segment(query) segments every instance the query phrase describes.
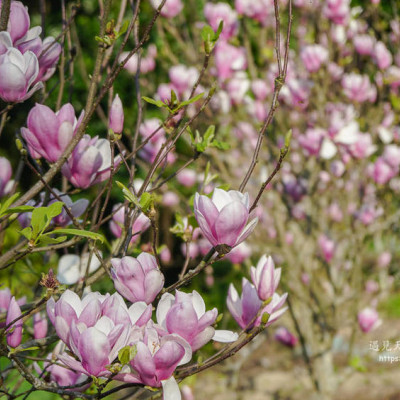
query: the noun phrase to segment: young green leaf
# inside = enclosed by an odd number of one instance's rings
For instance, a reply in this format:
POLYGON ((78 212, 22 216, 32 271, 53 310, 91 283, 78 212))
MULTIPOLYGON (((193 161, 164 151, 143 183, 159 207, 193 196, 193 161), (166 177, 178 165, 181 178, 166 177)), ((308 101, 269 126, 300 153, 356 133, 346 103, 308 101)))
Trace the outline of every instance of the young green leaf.
POLYGON ((131 203, 136 205, 139 209, 141 207, 140 204, 139 200, 137 198, 124 184, 118 181, 116 181, 117 186, 122 190, 124 197, 127 200, 131 203))
POLYGON ((26 239, 31 240, 32 236, 32 231, 31 227, 27 227, 18 232, 26 238, 26 239))
POLYGON ((19 197, 20 193, 16 193, 9 198, 2 204, 0 204, 0 216, 4 215, 6 210, 7 210, 14 201, 19 197))
POLYGON ((144 193, 143 193, 140 199, 140 207, 143 212, 146 212, 150 206, 153 201, 153 197, 150 193, 146 192, 144 193))
POLYGON ((8 209, 4 211, 4 214, 13 214, 29 212, 34 210, 36 208, 32 206, 22 205, 22 206, 11 208, 8 209))
POLYGON ((55 230, 51 232, 48 232, 44 235, 56 234, 60 234, 73 235, 85 237, 95 240, 98 240, 103 243, 105 239, 104 236, 98 233, 82 230, 70 228, 61 228, 55 230))
POLYGON ((163 102, 159 100, 155 100, 145 96, 142 96, 142 99, 148 103, 149 103, 161 108, 166 106, 163 102))

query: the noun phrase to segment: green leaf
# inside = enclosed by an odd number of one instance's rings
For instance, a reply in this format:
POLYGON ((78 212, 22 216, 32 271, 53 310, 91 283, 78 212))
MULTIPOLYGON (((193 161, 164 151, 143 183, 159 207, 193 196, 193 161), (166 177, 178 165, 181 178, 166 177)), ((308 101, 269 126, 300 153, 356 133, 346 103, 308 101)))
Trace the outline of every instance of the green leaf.
POLYGON ((211 142, 211 146, 217 148, 221 150, 226 150, 230 149, 230 144, 227 142, 220 141, 216 140, 214 140, 211 142))
POLYGON ((211 143, 211 141, 214 137, 215 131, 215 127, 216 126, 212 125, 208 127, 204 135, 204 140, 207 144, 211 143))
POLYGON ((27 351, 31 351, 39 349, 39 347, 37 346, 35 346, 24 348, 20 346, 15 348, 14 348, 9 351, 8 355, 10 355, 18 353, 27 351))
POLYGON ((53 238, 51 237, 46 234, 42 235, 41 235, 37 243, 35 244, 38 246, 45 246, 54 244, 58 244, 64 242, 67 238, 67 236, 62 236, 55 238, 53 238))
POLYGON ((171 89, 171 97, 170 104, 172 104, 173 105, 178 103, 178 99, 176 94, 174 90, 171 89))
POLYGON ((32 238, 34 238, 38 237, 43 230, 49 225, 50 221, 48 218, 47 213, 47 207, 37 207, 33 210, 31 219, 32 233, 32 238))
POLYGON ((32 231, 31 227, 27 227, 18 232, 26 238, 26 239, 31 240, 32 236, 32 231))
POLYGON ((44 235, 56 234, 60 234, 73 235, 85 237, 95 240, 100 240, 103 244, 105 239, 104 236, 98 233, 82 230, 70 228, 60 228, 62 229, 57 229, 51 232, 48 232, 44 235))
POLYGON ((196 151, 200 153, 201 153, 205 151, 207 147, 206 143, 202 142, 201 143, 197 143, 196 146, 196 151))
POLYGON ((204 42, 211 41, 215 34, 213 30, 210 25, 206 25, 202 28, 201 35, 204 42))
POLYGON ((153 201, 153 197, 150 193, 146 192, 144 193, 143 193, 140 199, 140 206, 141 210, 145 213, 148 209, 153 201))
POLYGON ((145 96, 142 96, 142 99, 148 103, 149 103, 161 108, 161 107, 165 107, 165 105, 162 101, 158 100, 155 100, 145 96))
POLYGON ((52 219, 53 218, 59 215, 62 211, 62 210, 64 203, 59 201, 53 203, 47 207, 48 211, 47 213, 48 217, 52 219))
POLYGON ((193 132, 189 126, 186 129, 189 134, 192 141, 192 144, 196 143, 195 142, 195 137, 193 133, 193 132))
POLYGON ((203 98, 204 97, 204 93, 201 93, 188 100, 184 101, 180 103, 180 107, 191 104, 203 98))
POLYGON ((230 184, 226 183, 225 184, 219 185, 218 188, 222 190, 227 191, 230 189, 230 184))
POLYGON ((285 147, 287 148, 291 147, 290 146, 292 135, 292 129, 291 129, 286 133, 285 138, 285 147))
POLYGON ((23 205, 21 206, 7 209, 4 213, 4 214, 8 214, 21 213, 33 211, 36 208, 32 206, 23 205))
POLYGON ((118 353, 118 358, 120 362, 120 363, 124 365, 129 363, 136 355, 137 353, 137 349, 136 345, 132 345, 134 346, 126 346, 120 349, 118 353))
POLYGON ((218 27, 217 31, 214 36, 214 42, 218 40, 221 33, 223 29, 223 20, 221 20, 218 27))
POLYGON ((125 20, 122 25, 119 31, 117 36, 119 37, 124 34, 127 30, 130 22, 129 20, 125 20))
POLYGON ((19 197, 20 193, 16 193, 9 198, 1 205, 0 206, 0 216, 4 215, 6 210, 7 210, 14 201, 19 197))
POLYGON ((206 25, 204 26, 201 32, 201 35, 204 42, 204 45, 206 54, 210 54, 214 47, 216 42, 218 39, 223 28, 223 21, 221 21, 216 32, 210 27, 212 26, 206 25))
POLYGON ((31 224, 32 228, 32 237, 37 238, 49 225, 52 219, 60 214, 62 210, 63 206, 63 202, 53 202, 50 206, 46 207, 36 207, 32 212, 31 224))
POLYGON ((136 205, 139 208, 141 208, 139 200, 137 198, 125 185, 118 181, 116 181, 117 186, 122 190, 124 197, 127 200, 131 203, 136 205))

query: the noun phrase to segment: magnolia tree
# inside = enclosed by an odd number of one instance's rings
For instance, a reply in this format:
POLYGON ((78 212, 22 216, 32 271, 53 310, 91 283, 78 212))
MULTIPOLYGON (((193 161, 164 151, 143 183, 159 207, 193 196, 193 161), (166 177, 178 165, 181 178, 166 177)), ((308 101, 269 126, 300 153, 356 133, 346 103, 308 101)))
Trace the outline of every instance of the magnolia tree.
MULTIPOLYGON (((355 339, 379 326, 381 322, 377 309, 379 302, 387 297, 393 285, 392 256, 398 243, 394 233, 397 229, 399 213, 396 199, 399 188, 399 172, 400 160, 398 106, 400 61, 398 50, 400 38, 398 20, 389 20, 387 12, 375 2, 364 2, 362 7, 350 7, 350 1, 294 1, 296 22, 291 39, 297 45, 289 52, 286 81, 278 97, 280 106, 268 135, 268 147, 263 156, 268 161, 245 183, 251 197, 258 198, 259 185, 266 185, 268 190, 255 211, 264 228, 253 232, 251 243, 245 241, 227 256, 234 263, 248 263, 249 256, 267 251, 288 272, 283 274, 285 288, 291 295, 288 300, 291 332, 286 328, 277 329, 276 338, 290 348, 298 343, 318 398, 331 398, 349 372, 348 368, 341 370, 335 360, 335 351, 346 349, 348 364, 355 365, 358 355, 354 350, 355 339), (291 151, 287 156, 284 133, 292 129, 291 151), (271 178, 282 166, 281 179, 270 182, 271 178), (344 342, 340 350, 335 344, 344 342)), ((279 67, 267 51, 266 44, 275 27, 273 15, 265 8, 266 17, 239 6, 242 2, 236 2, 236 12, 226 4, 208 5, 207 19, 210 24, 224 12, 225 27, 231 20, 230 38, 241 38, 241 31, 233 28, 239 23, 248 34, 243 43, 242 54, 235 53, 235 70, 228 71, 223 62, 217 72, 223 90, 218 93, 219 101, 212 104, 219 113, 216 126, 233 144, 236 156, 212 154, 211 164, 222 179, 239 179, 249 155, 258 150, 257 129, 268 115, 268 105, 276 99, 275 79, 279 67), (246 16, 238 21, 237 13, 246 16)), ((229 292, 231 299, 238 295, 232 286, 229 292)), ((246 280, 243 284, 243 294, 248 290, 246 280)), ((217 44, 216 60, 221 49, 217 44)))
MULTIPOLYGON (((249 275, 243 270, 243 291, 240 297, 232 285, 227 294, 227 307, 239 326, 235 331, 217 328, 224 325, 216 307, 208 309, 200 291, 185 288, 195 277, 242 245, 255 230, 260 216, 257 206, 272 175, 259 187, 256 197, 245 191, 260 156, 263 139, 275 112, 288 68, 292 5, 268 1, 268 26, 272 20, 276 30, 275 57, 277 63, 273 99, 256 136, 257 146, 251 155, 244 150, 247 161, 240 183, 215 177, 212 159, 222 152, 231 153, 229 141, 214 128, 220 117, 215 110, 227 102, 238 106, 246 90, 246 50, 232 41, 239 33, 238 13, 258 14, 251 4, 237 4, 238 12, 223 4, 206 3, 201 13, 193 17, 186 27, 181 23, 185 5, 181 0, 141 1, 60 2, 61 8, 40 1, 40 14, 33 14, 21 1, 0 1, 0 79, 2 156, 0 160, 1 287, 0 291, 1 355, 9 360, 1 373, 1 393, 11 398, 27 398, 37 390, 75 398, 100 399, 125 389, 129 396, 148 398, 161 389, 164 399, 181 399, 178 383, 186 377, 220 363, 236 353, 285 312, 286 295, 277 293, 281 272, 265 254, 249 275), (209 341, 223 342, 212 355, 209 351, 197 354, 209 341), (284 6, 287 32, 282 40, 280 6, 284 6), (204 254, 199 258, 193 241, 202 236, 204 254), (96 14, 100 17, 93 33, 85 29, 96 14), (168 82, 154 85, 168 67, 168 82), (179 240, 183 246, 183 255, 172 245, 179 240), (167 217, 177 210, 176 223, 167 217), (24 381, 31 385, 27 390, 19 390, 24 381), (46 38, 46 30, 54 33, 46 38)), ((291 135, 287 136, 282 152, 287 153, 291 135)))

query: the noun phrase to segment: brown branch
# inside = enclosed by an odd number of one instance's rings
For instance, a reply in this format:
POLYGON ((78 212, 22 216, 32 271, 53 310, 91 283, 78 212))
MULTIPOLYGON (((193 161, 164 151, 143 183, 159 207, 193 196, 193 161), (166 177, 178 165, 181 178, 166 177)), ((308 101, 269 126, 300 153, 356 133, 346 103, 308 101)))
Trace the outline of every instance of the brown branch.
POLYGON ((286 42, 286 46, 283 69, 281 68, 282 62, 280 52, 280 30, 280 18, 279 13, 278 0, 274 0, 275 10, 275 16, 277 29, 276 38, 275 37, 278 60, 278 75, 275 79, 274 91, 270 109, 261 129, 260 129, 256 146, 249 168, 239 188, 239 192, 243 192, 258 162, 258 159, 265 132, 271 123, 278 105, 278 97, 281 89, 285 82, 287 71, 289 49, 292 19, 292 2, 289 0, 289 18, 286 42))
POLYGON ((7 30, 8 23, 10 12, 11 4, 11 0, 2 0, 1 6, 0 25, 0 31, 4 31, 7 30))

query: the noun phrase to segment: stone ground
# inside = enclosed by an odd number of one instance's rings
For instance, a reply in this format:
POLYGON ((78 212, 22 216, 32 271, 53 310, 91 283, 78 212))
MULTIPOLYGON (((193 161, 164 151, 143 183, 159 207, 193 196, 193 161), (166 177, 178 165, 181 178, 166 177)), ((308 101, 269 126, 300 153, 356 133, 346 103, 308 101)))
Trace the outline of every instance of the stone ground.
MULTIPOLYGON (((225 374, 223 368, 217 368, 200 373, 193 384, 195 399, 200 400, 206 399, 219 400, 304 400, 319 399, 313 393, 311 384, 306 367, 302 360, 299 349, 294 353, 273 340, 272 338, 259 342, 259 346, 246 354, 239 354, 235 356, 238 374, 225 374)), ((400 400, 400 362, 378 362, 377 355, 389 354, 398 356, 400 360, 400 349, 387 353, 378 353, 370 350, 370 341, 377 340, 381 346, 384 340, 390 340, 393 348, 396 340, 400 340, 400 321, 387 321, 384 325, 377 330, 366 335, 361 335, 357 338, 355 350, 360 359, 357 370, 346 365, 345 358, 340 352, 340 345, 338 345, 338 353, 335 357, 341 373, 348 372, 348 377, 344 380, 331 400, 400 400)))

